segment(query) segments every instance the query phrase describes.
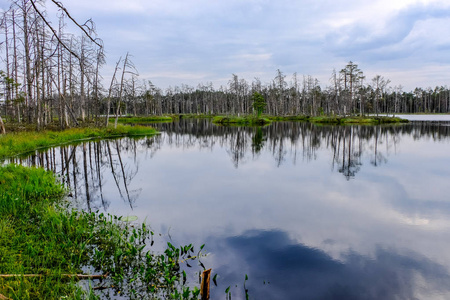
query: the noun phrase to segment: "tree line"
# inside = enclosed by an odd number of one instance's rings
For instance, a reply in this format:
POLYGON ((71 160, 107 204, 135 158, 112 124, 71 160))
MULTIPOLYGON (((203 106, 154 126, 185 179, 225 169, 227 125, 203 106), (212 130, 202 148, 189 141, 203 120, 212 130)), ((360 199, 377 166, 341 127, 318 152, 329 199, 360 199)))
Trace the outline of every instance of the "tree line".
POLYGON ((270 115, 308 115, 312 116, 323 115, 353 115, 409 113, 450 113, 450 89, 445 86, 424 89, 416 88, 412 91, 405 91, 401 85, 392 87, 389 79, 378 74, 368 81, 356 63, 350 62, 341 70, 332 72, 329 84, 323 89, 317 79, 309 75, 300 77, 295 72, 290 79, 281 71, 277 69, 275 78, 267 83, 263 83, 257 78, 250 82, 233 73, 227 85, 215 90, 212 83, 200 84, 195 87, 185 85, 170 87, 164 90, 156 87, 149 80, 137 88, 133 97, 126 97, 123 113, 136 115, 163 114, 231 114, 235 115, 244 114, 261 113, 260 109, 255 106, 255 95, 259 94, 263 96, 265 101, 264 108, 266 113, 270 115))
MULTIPOLYGON (((404 91, 402 85, 391 87, 390 80, 378 74, 369 80, 354 62, 350 62, 339 71, 334 70, 324 88, 317 79, 310 75, 300 76, 295 73, 289 78, 278 69, 273 80, 264 83, 257 77, 250 82, 233 73, 227 84, 216 89, 212 83, 200 84, 195 87, 183 84, 165 89, 158 88, 149 80, 139 80, 137 71, 128 54, 118 60, 110 85, 104 88, 100 71, 105 62, 103 42, 96 35, 94 22, 89 20, 82 24, 78 23, 59 1, 51 0, 50 4, 59 8, 57 24, 52 24, 47 15, 44 0, 12 0, 10 8, 2 13, 0 29, 3 34, 1 57, 4 66, 0 74, 1 91, 0 116, 6 117, 8 121, 32 123, 38 130, 55 121, 63 128, 79 125, 79 121, 96 121, 98 125, 104 124, 105 116, 130 114, 134 116, 172 114, 251 114, 255 111, 261 114, 261 105, 269 115, 359 115, 385 113, 448 113, 450 109, 450 89, 445 86, 423 89, 418 87, 412 91, 404 91), (79 36, 69 32, 67 28, 71 24, 79 28, 79 36), (260 106, 254 106, 255 92, 263 96, 265 103, 259 98, 260 106)), ((0 129, 4 129, 0 117, 0 129)))

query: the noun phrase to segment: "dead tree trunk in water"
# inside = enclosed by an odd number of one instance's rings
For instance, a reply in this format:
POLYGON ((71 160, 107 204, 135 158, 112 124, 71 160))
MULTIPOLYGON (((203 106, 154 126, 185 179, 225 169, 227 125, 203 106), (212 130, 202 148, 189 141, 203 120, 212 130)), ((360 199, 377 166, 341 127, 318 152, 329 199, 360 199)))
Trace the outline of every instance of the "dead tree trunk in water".
POLYGON ((2 134, 6 134, 6 130, 2 119, 0 115, 0 133, 2 134))

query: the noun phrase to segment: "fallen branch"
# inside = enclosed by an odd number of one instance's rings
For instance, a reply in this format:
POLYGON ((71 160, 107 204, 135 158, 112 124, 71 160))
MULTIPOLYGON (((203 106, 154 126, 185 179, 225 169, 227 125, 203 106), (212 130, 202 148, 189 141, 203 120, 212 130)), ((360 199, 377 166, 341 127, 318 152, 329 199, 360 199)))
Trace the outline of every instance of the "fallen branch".
POLYGON ((208 270, 203 271, 202 276, 200 292, 201 294, 201 299, 204 300, 209 300, 210 298, 210 277, 212 269, 208 269, 208 270))

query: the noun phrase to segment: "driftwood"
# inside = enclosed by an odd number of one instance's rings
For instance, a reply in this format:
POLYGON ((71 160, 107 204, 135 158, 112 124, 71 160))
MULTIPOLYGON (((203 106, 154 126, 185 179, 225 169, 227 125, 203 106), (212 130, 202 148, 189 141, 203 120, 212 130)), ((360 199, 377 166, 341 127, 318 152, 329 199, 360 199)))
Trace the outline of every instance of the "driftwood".
POLYGON ((6 132, 3 120, 2 119, 0 115, 0 134, 6 134, 6 132))
POLYGON ((0 278, 4 278, 21 277, 34 277, 53 276, 71 277, 75 277, 78 279, 101 279, 105 278, 109 275, 108 274, 102 275, 95 275, 75 274, 54 274, 50 275, 38 274, 0 274, 0 278))
POLYGON ((203 270, 202 276, 201 287, 200 291, 201 295, 201 300, 209 300, 210 298, 210 281, 211 269, 209 269, 204 271, 203 270))

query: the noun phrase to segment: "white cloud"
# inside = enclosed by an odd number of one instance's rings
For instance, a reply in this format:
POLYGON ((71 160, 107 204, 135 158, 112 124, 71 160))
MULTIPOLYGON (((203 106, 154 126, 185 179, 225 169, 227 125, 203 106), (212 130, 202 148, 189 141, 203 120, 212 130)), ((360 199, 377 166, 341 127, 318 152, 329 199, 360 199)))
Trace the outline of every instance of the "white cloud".
MULTIPOLYGON (((405 82, 398 82, 407 87, 442 84, 448 76, 442 75, 450 63, 448 53, 450 46, 449 30, 450 2, 442 0, 382 0, 368 1, 346 0, 282 0, 278 1, 258 0, 245 1, 197 0, 188 1, 106 0, 89 1, 85 0, 63 2, 73 16, 81 22, 89 18, 96 22, 99 35, 104 41, 107 52, 108 64, 114 64, 118 57, 128 52, 133 53, 135 63, 141 74, 154 74, 158 78, 166 78, 159 83, 164 87, 192 75, 190 82, 200 77, 204 81, 219 82, 233 73, 250 75, 246 79, 251 81, 256 75, 264 81, 272 79, 277 68, 288 74, 296 73, 317 76, 323 85, 327 84, 332 70, 342 68, 349 59, 359 64, 365 73, 392 74, 396 76, 407 70, 405 82), (170 74, 185 74, 168 78, 170 74)), ((49 14, 54 16, 57 8, 48 1, 49 14)))

